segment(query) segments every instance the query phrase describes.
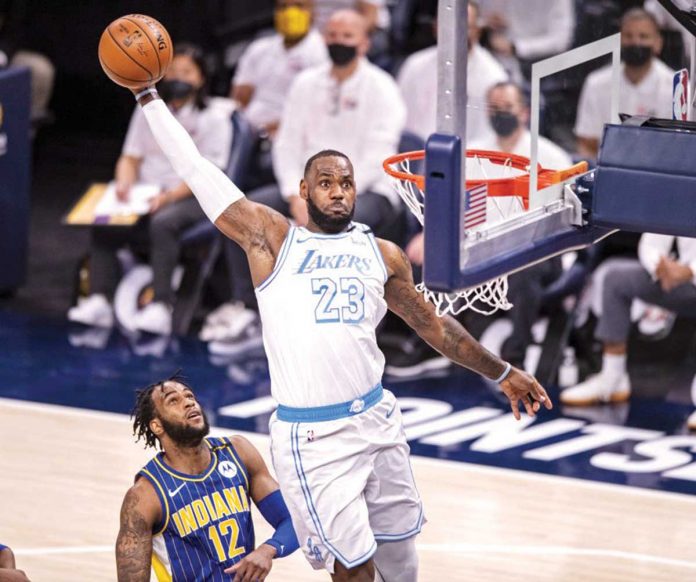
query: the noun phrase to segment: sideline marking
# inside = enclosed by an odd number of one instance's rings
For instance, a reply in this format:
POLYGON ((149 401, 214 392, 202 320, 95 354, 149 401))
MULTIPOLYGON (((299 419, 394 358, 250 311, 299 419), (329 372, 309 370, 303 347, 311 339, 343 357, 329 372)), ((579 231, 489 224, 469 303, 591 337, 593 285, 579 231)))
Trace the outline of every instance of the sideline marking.
MULTIPOLYGON (((597 548, 578 548, 562 546, 527 546, 457 543, 455 544, 417 544, 417 549, 424 552, 482 554, 495 554, 577 556, 610 558, 672 566, 696 570, 696 562, 661 557, 647 554, 597 548)), ((59 547, 27 548, 13 550, 16 556, 30 556, 74 554, 110 553, 114 550, 113 546, 77 546, 75 547, 59 547)))
POLYGON ((504 554, 529 555, 539 555, 544 556, 553 555, 584 556, 612 558, 674 566, 692 569, 696 569, 696 562, 661 557, 647 554, 597 548, 578 548, 562 546, 527 546, 458 543, 454 544, 417 544, 417 549, 423 551, 446 553, 504 554))

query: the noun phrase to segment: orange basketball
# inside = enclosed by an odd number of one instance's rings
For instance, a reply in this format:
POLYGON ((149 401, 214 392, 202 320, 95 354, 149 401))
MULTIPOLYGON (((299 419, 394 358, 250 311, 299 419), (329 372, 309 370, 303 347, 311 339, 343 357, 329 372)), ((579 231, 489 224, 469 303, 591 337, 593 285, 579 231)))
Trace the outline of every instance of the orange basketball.
POLYGON ((102 34, 99 44, 98 53, 101 66, 111 80, 124 87, 134 89, 155 83, 163 77, 173 57, 173 49, 171 40, 167 31, 156 19, 140 14, 131 14, 117 19, 108 25, 102 34))

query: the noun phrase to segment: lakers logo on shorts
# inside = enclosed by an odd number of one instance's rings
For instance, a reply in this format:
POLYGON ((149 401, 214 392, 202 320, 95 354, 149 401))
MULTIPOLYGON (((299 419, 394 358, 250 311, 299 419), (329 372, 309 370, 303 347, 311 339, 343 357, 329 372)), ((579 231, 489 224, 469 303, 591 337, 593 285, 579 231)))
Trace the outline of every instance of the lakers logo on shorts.
POLYGON ((313 559, 321 563, 323 560, 322 554, 320 549, 317 545, 313 543, 311 538, 307 538, 307 543, 308 553, 312 555, 313 559))
POLYGON ((362 412, 365 407, 365 403, 364 400, 360 399, 355 399, 352 403, 350 407, 350 412, 356 414, 362 412))

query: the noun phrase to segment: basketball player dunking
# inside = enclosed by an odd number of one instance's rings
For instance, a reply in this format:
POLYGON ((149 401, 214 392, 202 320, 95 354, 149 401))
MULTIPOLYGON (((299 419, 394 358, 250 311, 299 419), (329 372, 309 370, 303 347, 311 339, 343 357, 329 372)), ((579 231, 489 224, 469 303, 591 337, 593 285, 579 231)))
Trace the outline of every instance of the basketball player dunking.
POLYGON ((393 394, 381 387, 384 358, 377 345, 375 330, 388 308, 404 319, 425 341, 453 361, 499 383, 518 419, 520 400, 530 416, 551 403, 544 389, 533 377, 503 361, 483 348, 451 317, 439 317, 414 286, 410 264, 400 247, 375 237, 366 226, 352 222, 356 192, 351 161, 337 151, 321 151, 307 161, 299 193, 307 203, 309 218, 306 228, 291 226, 281 214, 248 200, 224 174, 199 154, 193 142, 151 87, 133 91, 157 141, 182 179, 188 184, 211 221, 246 251, 257 295, 274 396, 279 406, 270 423, 274 467, 301 547, 313 568, 327 568, 335 581, 359 581, 416 582, 418 565, 414 538, 424 522, 422 505, 412 476, 399 407, 393 394))

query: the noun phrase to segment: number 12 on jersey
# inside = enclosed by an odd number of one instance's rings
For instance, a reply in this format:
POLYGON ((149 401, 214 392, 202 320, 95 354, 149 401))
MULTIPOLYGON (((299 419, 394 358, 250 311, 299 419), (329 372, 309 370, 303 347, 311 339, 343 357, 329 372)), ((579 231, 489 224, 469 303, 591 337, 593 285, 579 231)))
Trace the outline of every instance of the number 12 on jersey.
POLYGON ((339 279, 338 283, 333 279, 326 277, 311 279, 312 291, 313 295, 319 295, 319 299, 315 309, 315 322, 320 323, 332 323, 341 322, 349 324, 359 323, 364 319, 365 311, 365 290, 364 283, 356 277, 343 277, 339 279), (347 304, 338 306, 334 303, 347 304))

